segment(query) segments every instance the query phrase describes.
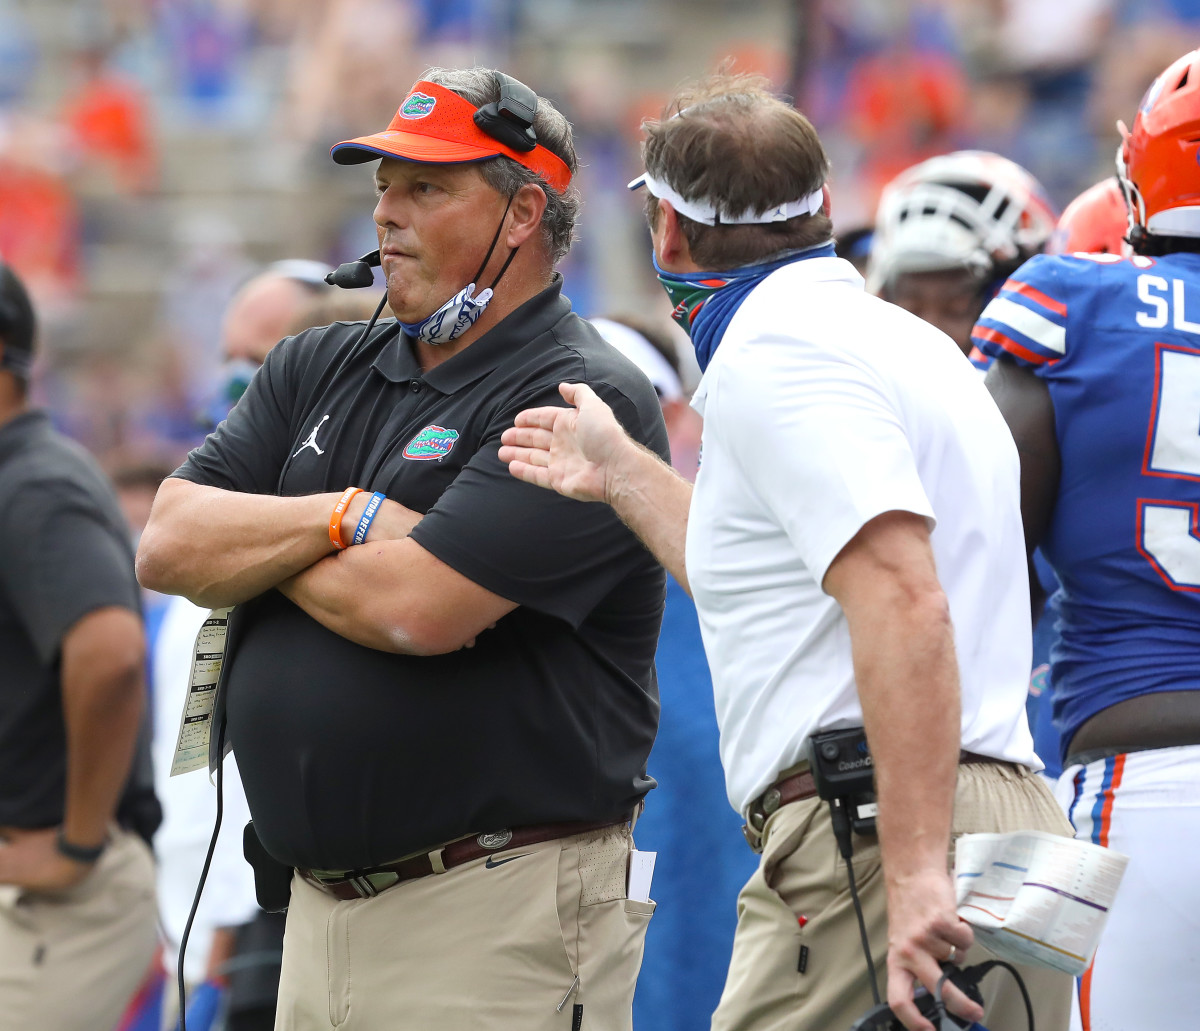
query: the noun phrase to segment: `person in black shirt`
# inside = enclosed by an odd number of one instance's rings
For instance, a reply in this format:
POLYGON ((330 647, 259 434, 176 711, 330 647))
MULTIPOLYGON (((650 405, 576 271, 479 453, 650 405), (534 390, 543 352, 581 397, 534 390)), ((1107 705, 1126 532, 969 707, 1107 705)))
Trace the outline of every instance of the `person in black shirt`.
POLYGON ((81 1031, 113 1026, 142 979, 157 943, 152 857, 145 840, 157 824, 157 806, 133 770, 144 696, 144 644, 132 549, 112 488, 85 451, 53 430, 46 414, 28 407, 27 390, 33 352, 34 314, 24 287, 9 268, 0 268, 0 1031, 34 1028, 81 1031))
POLYGON ((231 415, 161 488, 137 556, 142 583, 211 606, 234 606, 221 698, 258 839, 269 856, 293 869, 277 1024, 280 1029, 440 1028, 578 1029, 631 1027, 631 997, 652 902, 626 898, 632 819, 653 782, 644 772, 659 715, 653 658, 663 605, 664 572, 609 509, 556 497, 514 480, 497 458, 500 435, 522 408, 554 402, 561 379, 586 380, 608 400, 635 439, 665 457, 666 437, 657 397, 643 375, 571 311, 554 264, 568 251, 578 206, 571 127, 549 103, 498 71, 433 69, 415 84, 386 131, 336 145, 332 156, 343 165, 378 159, 376 222, 392 320, 308 330, 276 346, 231 415))

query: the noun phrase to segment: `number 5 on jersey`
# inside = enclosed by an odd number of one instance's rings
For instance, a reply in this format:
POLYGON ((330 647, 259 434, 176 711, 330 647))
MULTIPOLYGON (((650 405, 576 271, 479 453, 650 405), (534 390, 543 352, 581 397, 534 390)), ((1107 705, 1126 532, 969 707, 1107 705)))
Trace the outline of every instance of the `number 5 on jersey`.
MULTIPOLYGON (((1200 485, 1200 351, 1173 345, 1158 344, 1156 348, 1156 392, 1148 431, 1142 471, 1144 475, 1189 481, 1200 485)), ((1138 549, 1173 590, 1200 591, 1200 503, 1176 500, 1138 499, 1138 549)))

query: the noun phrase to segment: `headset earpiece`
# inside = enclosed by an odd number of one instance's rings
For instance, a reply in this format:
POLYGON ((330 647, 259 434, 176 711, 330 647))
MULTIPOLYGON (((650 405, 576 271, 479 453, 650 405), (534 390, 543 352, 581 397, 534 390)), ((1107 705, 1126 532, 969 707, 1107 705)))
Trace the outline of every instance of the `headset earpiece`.
POLYGON ((501 84, 499 101, 479 107, 473 116, 476 126, 493 138, 517 151, 526 152, 533 150, 538 142, 533 126, 538 100, 535 92, 513 77, 498 73, 501 84))

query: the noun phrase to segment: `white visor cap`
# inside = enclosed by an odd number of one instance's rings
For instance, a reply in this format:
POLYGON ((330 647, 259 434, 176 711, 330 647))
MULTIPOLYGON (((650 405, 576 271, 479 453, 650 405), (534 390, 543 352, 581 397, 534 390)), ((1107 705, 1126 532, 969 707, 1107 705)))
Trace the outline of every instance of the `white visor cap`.
POLYGON ((677 212, 697 222, 711 226, 724 225, 768 224, 786 221, 802 215, 813 215, 821 210, 824 200, 824 191, 823 187, 803 198, 776 206, 762 212, 746 211, 735 217, 726 217, 719 214, 716 206, 707 200, 687 200, 666 182, 655 178, 647 172, 629 182, 628 189, 634 191, 644 186, 655 196, 670 203, 677 212))

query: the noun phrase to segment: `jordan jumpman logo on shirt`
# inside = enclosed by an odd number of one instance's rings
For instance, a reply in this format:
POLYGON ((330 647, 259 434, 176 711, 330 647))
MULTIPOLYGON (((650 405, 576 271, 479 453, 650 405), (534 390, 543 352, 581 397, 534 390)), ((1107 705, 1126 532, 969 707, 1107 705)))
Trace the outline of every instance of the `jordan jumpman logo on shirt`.
POLYGON ((304 450, 310 447, 320 456, 324 454, 324 450, 317 445, 316 438, 317 434, 322 425, 331 417, 327 413, 313 428, 308 437, 292 457, 295 458, 304 450))

